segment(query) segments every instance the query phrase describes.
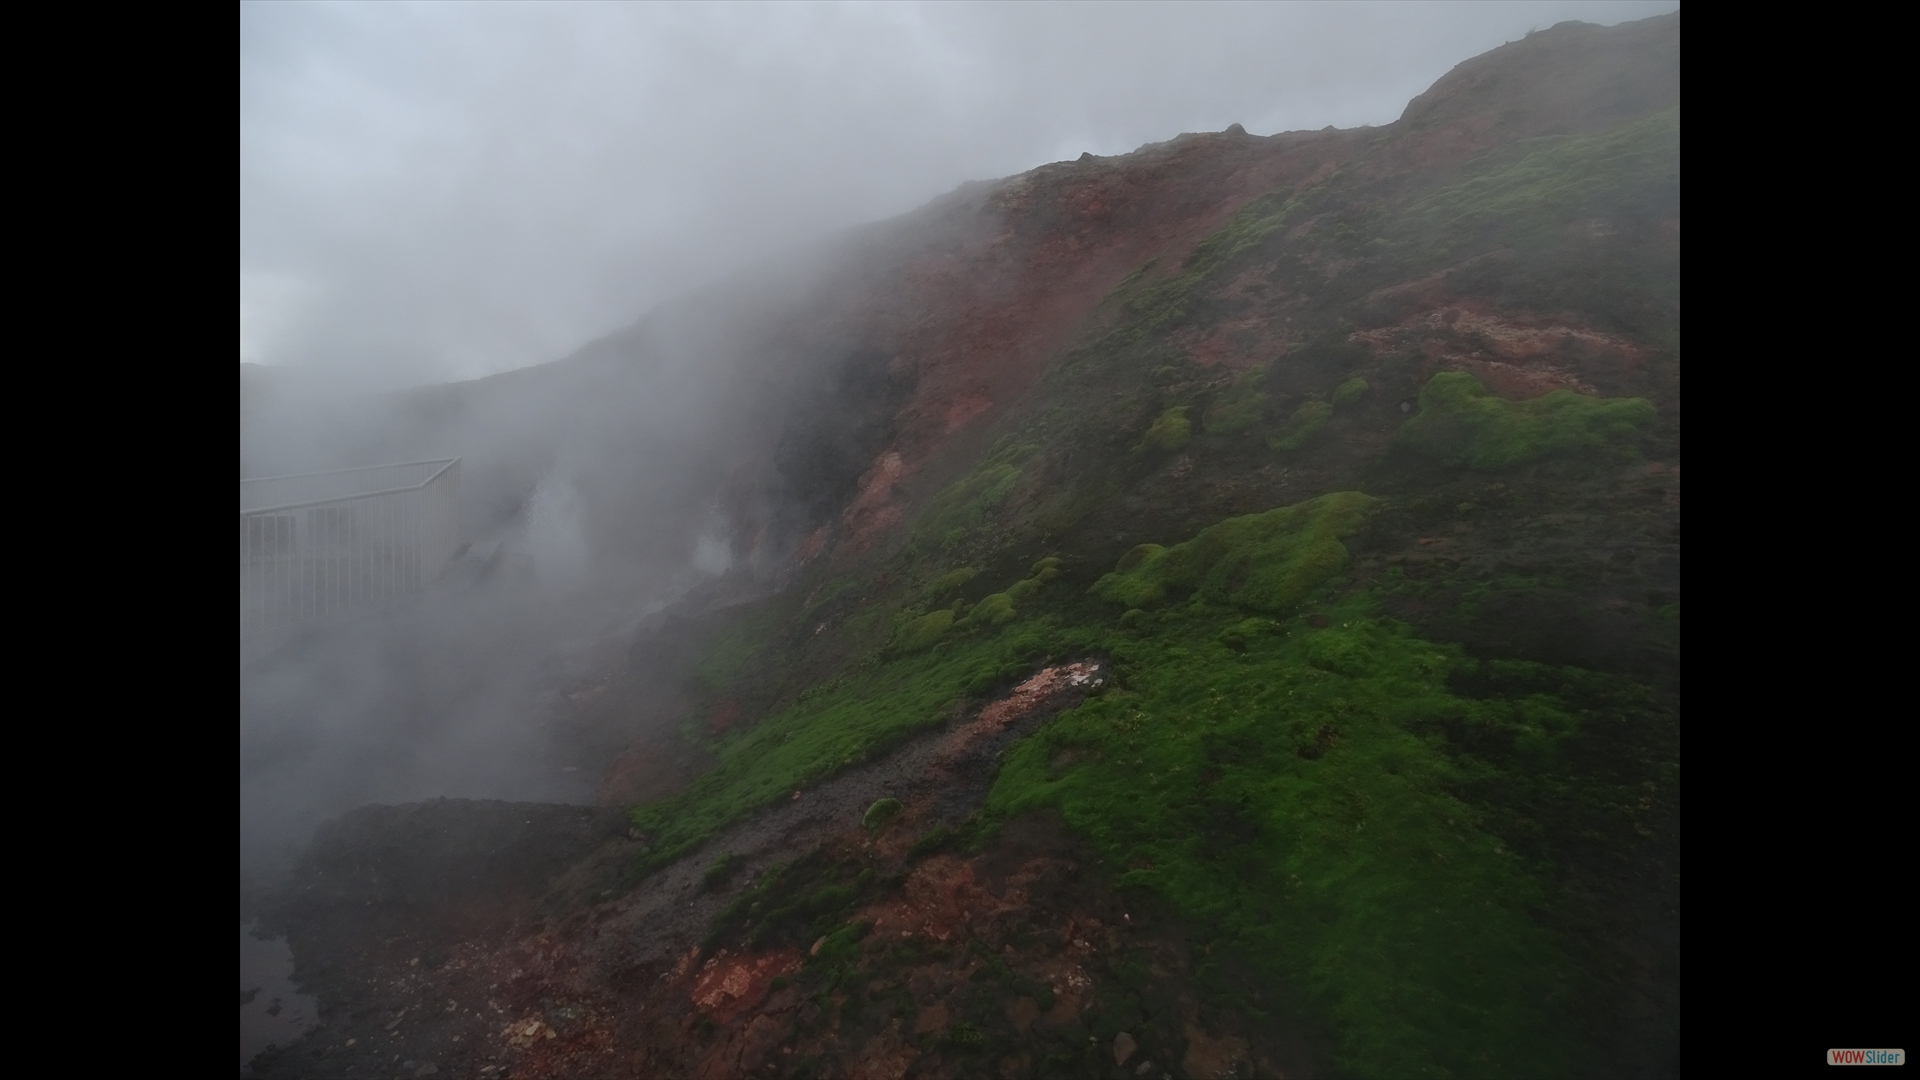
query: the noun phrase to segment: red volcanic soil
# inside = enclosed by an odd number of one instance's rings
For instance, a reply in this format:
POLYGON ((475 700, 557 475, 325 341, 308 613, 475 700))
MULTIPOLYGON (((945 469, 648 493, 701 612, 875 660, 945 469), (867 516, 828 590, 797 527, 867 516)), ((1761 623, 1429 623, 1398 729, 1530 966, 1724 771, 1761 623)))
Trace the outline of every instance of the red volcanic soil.
POLYGON ((1341 132, 1255 137, 1238 134, 1193 134, 1128 155, 1045 166, 968 199, 955 198, 921 213, 959 236, 957 242, 911 256, 877 296, 868 294, 858 320, 895 352, 898 369, 912 373, 915 391, 894 418, 895 438, 868 473, 844 520, 841 544, 856 552, 904 518, 898 482, 918 472, 951 438, 982 425, 1026 391, 1050 359, 1088 326, 1099 305, 1123 280, 1152 260, 1171 273, 1196 245, 1251 199, 1278 188, 1310 183, 1352 158, 1365 144, 1361 133, 1341 132))
MULTIPOLYGON (((866 289, 841 293, 858 307, 829 316, 893 352, 895 369, 913 374, 917 388, 895 418, 895 437, 862 484, 860 496, 842 524, 841 543, 856 552, 903 519, 898 483, 922 470, 948 440, 984 423, 1025 392, 1048 362, 1093 322, 1100 303, 1128 276, 1151 262, 1159 274, 1173 274, 1194 247, 1251 199, 1274 190, 1301 190, 1349 167, 1375 180, 1420 173, 1436 175, 1513 139, 1600 129, 1678 99, 1678 33, 1663 19, 1617 28, 1569 24, 1463 63, 1409 105, 1402 120, 1391 128, 1288 133, 1263 138, 1238 132, 1190 134, 1125 155, 1051 164, 990 187, 957 193, 897 223, 904 234, 923 228, 935 236, 866 289)), ((1217 327, 1185 344, 1201 365, 1244 366, 1282 351, 1267 325, 1217 327)), ((1483 375, 1501 391, 1525 396, 1582 381, 1542 361, 1520 373, 1487 366, 1483 375)), ((1598 341, 1599 350, 1628 361, 1615 342, 1598 341)), ((1493 356, 1486 364, 1516 366, 1511 357, 1493 356)))

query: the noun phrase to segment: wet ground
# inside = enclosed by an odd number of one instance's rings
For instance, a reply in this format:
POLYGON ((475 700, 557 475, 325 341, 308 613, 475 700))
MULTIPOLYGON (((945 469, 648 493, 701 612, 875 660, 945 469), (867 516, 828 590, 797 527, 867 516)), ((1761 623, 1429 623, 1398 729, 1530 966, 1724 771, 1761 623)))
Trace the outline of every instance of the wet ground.
POLYGON ((265 939, 256 935, 253 926, 243 923, 240 928, 240 1067, 243 1076, 247 1074, 249 1063, 259 1054, 274 1047, 290 1047, 315 1027, 319 1017, 318 1000, 296 988, 292 981, 295 960, 285 939, 265 939))

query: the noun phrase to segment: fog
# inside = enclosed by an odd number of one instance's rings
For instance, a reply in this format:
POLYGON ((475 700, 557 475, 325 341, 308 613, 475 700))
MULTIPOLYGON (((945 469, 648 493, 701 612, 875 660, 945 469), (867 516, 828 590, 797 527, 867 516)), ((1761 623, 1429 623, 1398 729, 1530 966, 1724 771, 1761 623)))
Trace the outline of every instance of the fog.
POLYGON ((241 14, 241 360, 321 371, 361 387, 390 388, 487 374, 554 359, 627 324, 665 299, 843 226, 900 214, 966 181, 1004 176, 1085 152, 1113 155, 1187 131, 1216 131, 1238 122, 1254 133, 1385 124, 1455 63, 1566 19, 1612 24, 1676 9, 1664 0, 1568 0, 1564 2, 1317 4, 632 4, 242 4, 241 14))
POLYGON ((401 603, 338 621, 241 665, 242 875, 274 873, 320 820, 365 802, 455 796, 586 802, 619 741, 676 719, 668 683, 619 730, 577 731, 575 697, 617 675, 643 679, 664 619, 777 589, 797 547, 846 505, 904 393, 876 344, 913 315, 860 311, 857 301, 916 245, 961 242, 988 225, 962 212, 967 183, 1241 123, 1252 133, 1388 124, 1439 76, 1466 58, 1566 19, 1614 24, 1675 9, 1662 1, 1479 4, 667 5, 243 4, 241 12, 241 470, 244 477, 460 456, 462 542, 501 552, 478 578, 447 579, 401 603))

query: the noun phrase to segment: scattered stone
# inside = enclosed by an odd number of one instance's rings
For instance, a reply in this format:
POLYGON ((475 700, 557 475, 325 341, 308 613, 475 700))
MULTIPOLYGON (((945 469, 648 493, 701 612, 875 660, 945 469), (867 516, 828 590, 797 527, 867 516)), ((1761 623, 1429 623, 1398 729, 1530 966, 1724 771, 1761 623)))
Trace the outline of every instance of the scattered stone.
POLYGON ((1122 1031, 1116 1035, 1113 1045, 1113 1052, 1116 1066, 1124 1065, 1137 1049, 1137 1042, 1129 1033, 1122 1031))

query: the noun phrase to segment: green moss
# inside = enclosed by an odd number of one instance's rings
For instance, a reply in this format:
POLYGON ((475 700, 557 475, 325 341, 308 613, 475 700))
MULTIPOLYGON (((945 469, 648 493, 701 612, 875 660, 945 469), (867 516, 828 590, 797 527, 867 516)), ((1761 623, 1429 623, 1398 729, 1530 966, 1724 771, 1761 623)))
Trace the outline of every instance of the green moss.
POLYGON ((938 825, 916 840, 909 850, 908 855, 909 860, 917 860, 942 850, 951 845, 955 838, 954 830, 945 825, 938 825))
POLYGON ((1333 407, 1325 402, 1311 400, 1302 404, 1290 417, 1286 424, 1269 438, 1267 444, 1270 449, 1283 452, 1293 451, 1305 446, 1317 435, 1333 413, 1333 407))
POLYGON ((1139 445, 1140 449, 1163 452, 1170 452, 1182 449, 1191 439, 1190 406, 1175 406, 1162 413, 1147 430, 1139 445))
POLYGON ((1553 136, 1521 141, 1466 166, 1462 180, 1421 200, 1406 211, 1406 226, 1422 228, 1438 243, 1454 247, 1493 232, 1518 245, 1561 244, 1565 222, 1582 217, 1633 218, 1652 213, 1678 213, 1680 109, 1678 105, 1606 132, 1581 136, 1553 136))
POLYGON ((726 853, 714 861, 704 873, 702 877, 702 889, 709 892, 724 886, 745 862, 745 856, 735 853, 726 853))
POLYGON ((1258 368, 1243 374, 1210 402, 1203 416, 1204 428, 1209 434, 1225 435, 1240 432, 1258 423, 1264 418, 1268 397, 1261 387, 1268 373, 1266 368, 1258 368))
POLYGON ((1614 704, 1583 708, 1571 685, 1622 683, 1585 672, 1572 682, 1516 685, 1513 697, 1462 698, 1449 685, 1475 664, 1456 648, 1422 640, 1401 624, 1371 616, 1365 597, 1332 609, 1333 628, 1255 632, 1239 614, 1180 608, 1150 636, 1113 644, 1129 693, 1092 700, 1013 748, 989 798, 989 813, 1006 817, 1046 807, 1058 812, 1114 866, 1129 867, 1120 883, 1159 893, 1237 957, 1296 981, 1333 1025, 1342 1074, 1399 1076, 1566 1075, 1582 1067, 1579 1004, 1588 985, 1561 938, 1535 916, 1554 901, 1533 854, 1515 847, 1511 833, 1560 805, 1602 807, 1630 800, 1631 786, 1569 797, 1564 760, 1586 732, 1617 723, 1614 704), (1519 747, 1497 762, 1469 753, 1448 732, 1519 747), (1518 784, 1532 800, 1518 814, 1474 797, 1476 791, 1514 792, 1518 784), (1077 762, 1070 770, 1050 766, 1065 755, 1077 762))
POLYGON ((953 1049, 964 1052, 978 1049, 985 1043, 985 1037, 975 1025, 968 1021, 960 1021, 952 1026, 942 1040, 945 1045, 953 1049))
POLYGON ((1576 311, 1595 325, 1677 353, 1679 346, 1679 262, 1677 254, 1679 207, 1679 110, 1677 106, 1601 133, 1528 139, 1503 147, 1462 167, 1460 181, 1390 215, 1374 237, 1387 245, 1373 281, 1408 280, 1425 270, 1464 266, 1473 256, 1492 253, 1496 257, 1455 274, 1456 287, 1469 295, 1501 295, 1507 303, 1535 311, 1576 311))
POLYGON ((1169 549, 1145 544, 1123 557, 1115 572, 1100 579, 1092 589, 1096 596, 1134 608, 1143 608, 1168 600, 1170 593, 1190 593, 1211 602, 1230 603, 1260 611, 1283 612, 1344 567, 1349 554, 1339 538, 1356 530, 1378 501, 1357 492, 1339 492, 1268 512, 1224 521, 1169 549))
POLYGON ((1490 396, 1477 378, 1462 372, 1441 372, 1421 391, 1419 412, 1403 425, 1395 438, 1395 447, 1451 465, 1482 469, 1511 467, 1550 456, 1578 452, 1607 452, 1632 455, 1634 440, 1656 418, 1653 406, 1643 399, 1599 399, 1558 390, 1539 398, 1515 402, 1490 396))
POLYGON ((1257 617, 1244 619, 1229 626, 1219 634, 1216 640, 1230 649, 1239 652, 1245 652, 1249 642, 1271 631, 1274 625, 1271 620, 1257 617))
POLYGON ((863 817, 862 825, 870 831, 878 831, 902 812, 903 807, 899 800, 891 798, 883 798, 872 804, 863 817))
POLYGON ((950 595, 963 586, 979 573, 974 567, 959 567, 944 574, 937 578, 927 587, 926 595, 937 600, 950 595))
MULTIPOLYGON (((1044 657, 1110 656, 1117 685, 1012 747, 971 839, 931 833, 913 846, 916 855, 985 838, 1010 816, 1044 808, 1057 813, 1122 874, 1121 886, 1154 891, 1221 950, 1297 991, 1337 1039, 1336 1070, 1365 1076, 1564 1075, 1596 1060, 1579 1020, 1592 998, 1579 943, 1548 916, 1568 901, 1553 875, 1564 848, 1612 844, 1660 827, 1647 810, 1675 788, 1673 734, 1630 683, 1602 675, 1513 663, 1483 664, 1381 616, 1369 594, 1333 595, 1350 536, 1376 504, 1361 493, 1344 492, 1215 525, 1179 545, 1136 547, 1092 591, 1129 609, 1118 626, 1060 625, 1079 601, 1041 588, 1057 560, 1035 562, 1028 578, 976 605, 988 618, 931 650, 861 666, 723 747, 720 765, 676 799, 635 811, 665 861, 737 818, 941 720, 958 697, 997 695, 1044 657), (1322 620, 1293 615, 1309 596, 1322 620), (1580 763, 1609 745, 1600 768, 1580 763)), ((806 979, 852 978, 858 928, 847 925, 866 885, 850 871, 770 874, 723 919, 733 936, 805 949, 822 935, 847 934, 808 963, 806 979)), ((1203 999, 1237 991, 1202 970, 1192 984, 1203 999)))
POLYGON ((702 947, 743 944, 753 948, 783 945, 806 949, 825 936, 821 950, 808 959, 808 968, 843 967, 870 925, 848 919, 862 899, 874 891, 872 871, 850 860, 836 861, 822 848, 790 863, 772 867, 713 919, 702 947))
POLYGON ((960 624, 964 628, 986 627, 1003 625, 1017 618, 1017 605, 1031 597, 1047 583, 1059 575, 1060 558, 1048 557, 1037 561, 1031 569, 1031 576, 1015 583, 1002 592, 987 595, 972 606, 960 624))
POLYGON ((968 627, 1004 625, 1017 617, 1013 599, 1008 593, 1003 592, 988 595, 972 606, 962 624, 968 627))
POLYGON ((937 649, 897 656, 889 662, 856 666, 802 694, 801 699, 719 747, 717 764, 674 797, 633 809, 633 824, 653 839, 653 849, 633 867, 639 875, 684 856, 717 830, 775 800, 784 799, 922 729, 941 723, 954 700, 992 691, 1028 669, 1032 658, 1048 649, 1037 625, 1012 623, 998 633, 958 638, 937 649))
MULTIPOLYGON (((1183 263, 1181 275, 1133 293, 1124 306, 1131 317, 1119 336, 1131 341, 1160 336, 1181 324, 1192 313, 1192 295, 1196 288, 1238 257, 1301 218, 1308 194, 1295 195, 1290 191, 1276 191, 1252 200, 1222 226, 1198 245, 1183 263)), ((1139 278, 1138 272, 1120 287, 1128 290, 1139 278)))
POLYGON ((739 620, 710 645, 705 656, 695 668, 694 677, 701 686, 711 692, 725 691, 746 670, 755 657, 764 655, 768 641, 778 632, 780 611, 768 605, 739 620))
POLYGON ((1337 408, 1351 404, 1362 398, 1370 391, 1370 386, 1364 378, 1355 377, 1340 384, 1332 394, 1332 404, 1337 408))
POLYGON ((1166 550, 1162 545, 1145 543, 1131 549, 1116 563, 1116 572, 1126 574, 1143 563, 1161 554, 1166 550))
POLYGON ((943 609, 935 611, 914 620, 900 630, 894 640, 894 648, 903 653, 917 652, 929 648, 943 637, 955 623, 955 612, 943 609))
POLYGON ((1003 440, 971 474, 944 489, 932 499, 917 528, 917 535, 924 540, 943 545, 958 543, 969 532, 983 525, 1008 497, 1021 476, 1020 463, 1033 452, 1034 447, 1003 440))

